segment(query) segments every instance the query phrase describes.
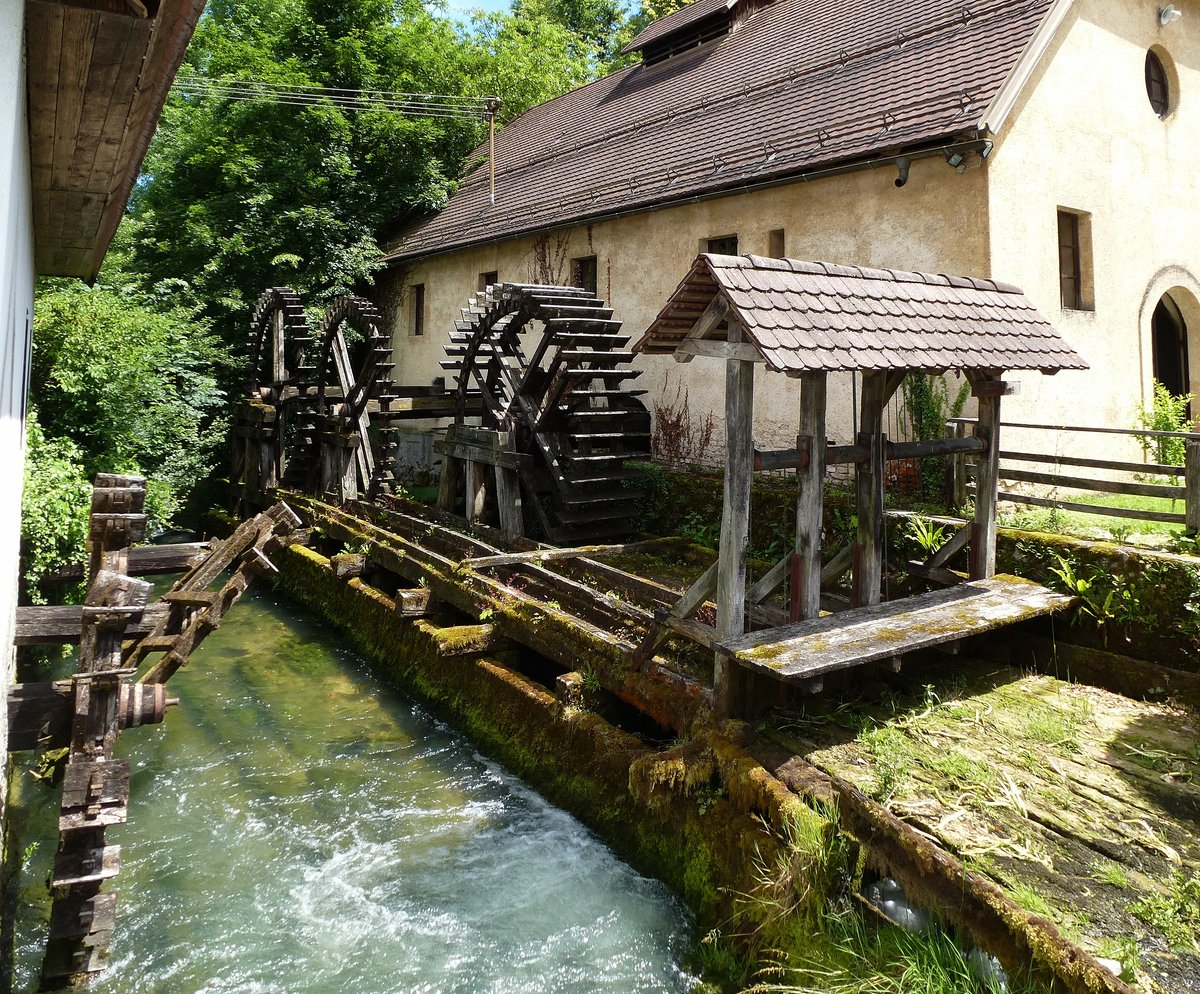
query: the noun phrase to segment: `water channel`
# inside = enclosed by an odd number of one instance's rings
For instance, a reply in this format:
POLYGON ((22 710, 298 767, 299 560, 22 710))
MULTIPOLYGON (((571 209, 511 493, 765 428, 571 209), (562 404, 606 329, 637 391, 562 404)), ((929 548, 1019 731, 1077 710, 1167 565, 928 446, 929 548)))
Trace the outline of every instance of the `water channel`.
MULTIPOLYGON (((681 962, 692 939, 685 911, 663 885, 633 872, 577 821, 475 751, 466 739, 400 695, 382 688, 335 635, 264 593, 249 593, 170 685, 183 700, 163 725, 123 733, 118 751, 133 761, 129 824, 109 831, 109 841, 122 846, 117 929, 110 968, 91 989, 104 994, 237 991, 246 994, 469 992, 681 992, 693 985, 681 962)), ((25 868, 17 925, 15 991, 35 991, 48 909, 36 899, 50 871, 57 792, 25 786, 17 819, 24 823, 24 842, 41 837, 25 868)))

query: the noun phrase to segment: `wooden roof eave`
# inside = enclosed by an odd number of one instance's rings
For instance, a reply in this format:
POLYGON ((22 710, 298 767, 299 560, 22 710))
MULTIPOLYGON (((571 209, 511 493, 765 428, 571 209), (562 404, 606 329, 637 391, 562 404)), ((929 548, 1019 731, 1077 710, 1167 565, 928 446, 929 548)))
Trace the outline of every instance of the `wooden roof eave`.
POLYGON ((128 202, 170 87, 204 5, 203 0, 165 0, 147 5, 146 13, 114 0, 84 4, 38 2, 29 4, 25 32, 38 43, 26 45, 36 265, 39 274, 73 276, 94 280, 128 202))

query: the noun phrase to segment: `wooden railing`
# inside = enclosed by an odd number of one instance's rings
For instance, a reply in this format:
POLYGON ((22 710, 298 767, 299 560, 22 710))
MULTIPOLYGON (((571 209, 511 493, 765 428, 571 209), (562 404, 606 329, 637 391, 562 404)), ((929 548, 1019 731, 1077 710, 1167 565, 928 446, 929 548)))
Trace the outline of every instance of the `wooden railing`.
MULTIPOLYGON (((1033 506, 1055 508, 1073 512, 1184 525, 1188 531, 1200 530, 1200 433, 1035 424, 1005 422, 1001 427, 1007 431, 1016 430, 1109 435, 1138 439, 1175 438, 1185 440, 1185 465, 1175 465, 1102 459, 1089 456, 1001 449, 999 474, 1002 486, 998 499, 1033 506), (1019 482, 1093 493, 1159 497, 1183 503, 1180 511, 1134 509, 1063 500, 1058 497, 1016 493, 1002 489, 1005 482, 1019 482), (1183 484, 1149 482, 1139 479, 1101 479, 1020 467, 1013 464, 1105 470, 1111 473, 1181 479, 1183 484)), ((970 459, 960 455, 951 460, 949 488, 952 506, 960 506, 972 493, 970 459)), ((947 421, 947 435, 953 438, 967 437, 975 423, 973 419, 959 418, 947 421)))

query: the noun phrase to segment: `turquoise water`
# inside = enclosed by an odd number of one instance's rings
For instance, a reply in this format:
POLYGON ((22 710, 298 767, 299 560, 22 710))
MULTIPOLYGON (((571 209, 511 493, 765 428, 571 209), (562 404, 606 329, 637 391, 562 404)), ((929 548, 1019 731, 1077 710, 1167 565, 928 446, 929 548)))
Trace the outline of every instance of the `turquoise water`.
MULTIPOLYGON (((253 593, 239 603, 170 686, 183 700, 162 726, 130 730, 121 736, 120 749, 133 763, 130 821, 107 836, 122 847, 117 926, 110 968, 91 988, 100 992, 244 992, 250 994, 441 992, 681 992, 693 985, 680 963, 691 941, 685 911, 661 884, 631 871, 582 825, 475 751, 467 740, 404 698, 380 688, 336 635, 253 593)), ((22 789, 28 838, 46 834, 24 875, 24 905, 18 920, 16 991, 36 989, 46 909, 39 901, 53 852, 51 795, 39 786, 22 789)))

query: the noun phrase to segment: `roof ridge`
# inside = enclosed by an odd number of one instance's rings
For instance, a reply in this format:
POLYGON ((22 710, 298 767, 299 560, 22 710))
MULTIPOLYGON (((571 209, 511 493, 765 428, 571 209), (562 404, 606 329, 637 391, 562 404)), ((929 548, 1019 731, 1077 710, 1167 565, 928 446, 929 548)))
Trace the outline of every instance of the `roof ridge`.
POLYGON ((932 273, 869 267, 818 260, 804 260, 787 257, 777 258, 748 253, 740 256, 727 256, 714 253, 702 253, 707 260, 721 260, 723 268, 747 268, 793 272, 802 274, 839 276, 849 278, 895 282, 922 282, 927 284, 1010 294, 1023 294, 1022 290, 1014 285, 991 279, 956 274, 932 273))

